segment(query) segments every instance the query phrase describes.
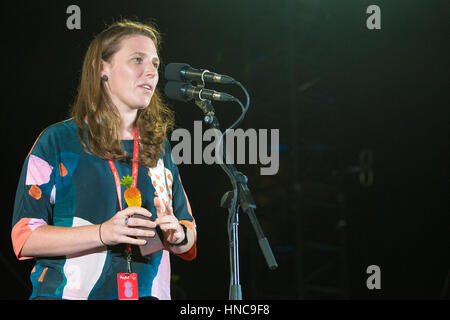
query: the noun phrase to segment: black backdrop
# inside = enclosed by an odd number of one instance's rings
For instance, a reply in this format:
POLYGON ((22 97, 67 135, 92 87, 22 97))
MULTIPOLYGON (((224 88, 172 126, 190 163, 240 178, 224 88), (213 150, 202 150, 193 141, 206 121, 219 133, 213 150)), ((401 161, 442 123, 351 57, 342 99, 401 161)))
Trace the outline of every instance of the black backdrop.
MULTIPOLYGON (((450 3, 444 0, 422 1, 345 0, 251 1, 16 1, 2 2, 3 78, 2 129, 4 140, 2 151, 4 220, 1 233, 2 299, 26 299, 30 293, 29 274, 33 261, 18 262, 13 256, 10 237, 11 217, 16 186, 23 161, 39 133, 47 126, 66 118, 76 93, 83 56, 92 37, 114 20, 122 18, 154 19, 164 37, 161 55, 163 63, 182 62, 230 75, 242 82, 250 92, 253 102, 241 128, 280 129, 280 170, 276 176, 260 176, 259 165, 238 165, 247 176, 258 207, 258 217, 279 262, 278 270, 268 272, 247 217, 241 214, 241 278, 244 298, 264 299, 333 298, 323 292, 312 296, 301 296, 302 271, 319 269, 319 263, 300 254, 299 238, 329 239, 334 230, 324 228, 327 221, 335 219, 336 210, 327 208, 328 196, 345 195, 345 207, 338 212, 345 218, 347 297, 353 299, 438 299, 442 293, 449 268, 448 152, 449 24, 450 3), (365 148, 374 153, 374 184, 370 187, 360 186, 357 175, 347 170, 358 164, 358 154, 365 148), (81 8, 81 30, 67 30, 66 7, 75 3, 81 8), (381 290, 367 290, 366 267, 373 264, 381 267, 381 290), (381 30, 368 30, 366 8, 373 3, 381 8, 381 30), (316 198, 314 206, 306 200, 316 198)), ((179 168, 198 226, 198 258, 190 263, 173 257, 173 297, 180 299, 227 299, 229 279, 226 210, 219 208, 220 196, 231 187, 225 175, 217 166, 184 164, 179 168)), ((201 119, 201 112, 192 104, 172 103, 178 126, 192 131, 193 121, 201 119)), ((239 114, 238 105, 215 105, 219 118, 224 125, 232 123, 239 114)), ((331 270, 331 278, 342 280, 340 272, 331 270)), ((239 90, 231 88, 231 92, 240 96, 239 90)))

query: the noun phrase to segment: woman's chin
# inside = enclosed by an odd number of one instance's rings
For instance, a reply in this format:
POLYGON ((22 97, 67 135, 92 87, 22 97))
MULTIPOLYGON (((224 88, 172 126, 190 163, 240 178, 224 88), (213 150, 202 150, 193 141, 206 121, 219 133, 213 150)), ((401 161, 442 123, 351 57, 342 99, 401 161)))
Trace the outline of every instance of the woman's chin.
POLYGON ((140 110, 146 109, 149 105, 150 103, 150 99, 148 102, 146 101, 139 103, 135 104, 133 107, 133 109, 140 110))
POLYGON ((138 110, 142 110, 147 108, 149 105, 150 104, 144 104, 146 105, 138 106, 137 108, 138 110))

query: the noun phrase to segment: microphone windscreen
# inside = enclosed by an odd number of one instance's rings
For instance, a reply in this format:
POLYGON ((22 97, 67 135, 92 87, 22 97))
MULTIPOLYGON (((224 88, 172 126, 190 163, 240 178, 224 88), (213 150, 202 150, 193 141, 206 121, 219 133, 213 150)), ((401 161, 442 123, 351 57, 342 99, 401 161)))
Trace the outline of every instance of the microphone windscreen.
POLYGON ((167 97, 171 99, 177 100, 185 102, 190 100, 183 93, 185 90, 185 85, 187 85, 183 82, 173 81, 168 81, 166 85, 164 91, 167 97))
POLYGON ((191 67, 187 64, 183 63, 170 63, 166 66, 164 74, 167 81, 185 81, 182 77, 180 72, 184 69, 190 68, 191 67))

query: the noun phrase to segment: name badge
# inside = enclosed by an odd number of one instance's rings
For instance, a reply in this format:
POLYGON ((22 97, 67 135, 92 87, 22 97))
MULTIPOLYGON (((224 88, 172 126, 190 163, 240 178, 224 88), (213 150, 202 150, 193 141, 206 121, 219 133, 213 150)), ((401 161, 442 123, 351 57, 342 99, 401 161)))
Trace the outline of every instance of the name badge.
POLYGON ((139 300, 138 287, 138 278, 136 273, 118 273, 117 276, 118 290, 119 300, 139 300))

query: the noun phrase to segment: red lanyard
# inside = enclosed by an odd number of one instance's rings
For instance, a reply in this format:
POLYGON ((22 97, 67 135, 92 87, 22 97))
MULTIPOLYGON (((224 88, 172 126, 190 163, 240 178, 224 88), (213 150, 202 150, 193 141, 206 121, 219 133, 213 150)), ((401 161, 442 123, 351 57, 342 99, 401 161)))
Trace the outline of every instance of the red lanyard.
MULTIPOLYGON (((132 164, 132 175, 133 179, 131 187, 136 187, 137 183, 138 169, 139 149, 138 132, 135 124, 133 128, 134 134, 133 159, 132 164)), ((120 209, 123 210, 121 198, 121 187, 120 178, 116 167, 113 161, 109 158, 108 162, 114 177, 116 188, 117 195, 119 203, 120 209)), ((128 269, 128 273, 131 273, 131 245, 127 244, 126 247, 127 257, 128 269)))
MULTIPOLYGON (((136 126, 133 127, 134 133, 134 143, 133 152, 132 171, 132 175, 133 179, 131 187, 136 187, 137 184, 138 168, 139 151, 138 132, 136 126)), ((121 198, 121 185, 119 176, 118 172, 114 163, 110 158, 108 161, 110 167, 113 174, 116 186, 116 190, 119 203, 120 209, 123 210, 121 198)))

